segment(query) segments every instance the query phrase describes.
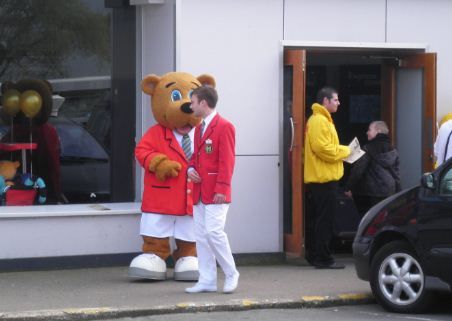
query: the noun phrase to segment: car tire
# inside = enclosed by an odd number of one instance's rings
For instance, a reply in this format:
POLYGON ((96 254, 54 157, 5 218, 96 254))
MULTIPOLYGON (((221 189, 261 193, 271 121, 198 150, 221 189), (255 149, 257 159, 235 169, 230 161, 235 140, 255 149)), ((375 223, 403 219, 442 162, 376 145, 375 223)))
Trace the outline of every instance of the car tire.
POLYGON ((425 311, 430 305, 432 298, 432 293, 425 289, 425 273, 416 254, 410 245, 405 241, 395 241, 385 245, 378 250, 371 262, 370 283, 373 294, 378 302, 389 311, 401 313, 420 313, 425 311))

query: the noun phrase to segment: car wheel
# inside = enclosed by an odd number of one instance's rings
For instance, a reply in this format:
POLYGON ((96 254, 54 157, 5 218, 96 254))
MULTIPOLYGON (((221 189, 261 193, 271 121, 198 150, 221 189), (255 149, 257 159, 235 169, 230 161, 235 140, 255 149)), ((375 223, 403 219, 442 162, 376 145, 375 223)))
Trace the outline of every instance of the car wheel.
POLYGON ((431 300, 432 294, 425 289, 425 274, 419 260, 410 245, 404 241, 394 241, 382 247, 376 254, 372 260, 371 267, 370 284, 374 295, 379 303, 385 308, 390 311, 402 313, 419 313, 424 311, 429 305, 431 300))

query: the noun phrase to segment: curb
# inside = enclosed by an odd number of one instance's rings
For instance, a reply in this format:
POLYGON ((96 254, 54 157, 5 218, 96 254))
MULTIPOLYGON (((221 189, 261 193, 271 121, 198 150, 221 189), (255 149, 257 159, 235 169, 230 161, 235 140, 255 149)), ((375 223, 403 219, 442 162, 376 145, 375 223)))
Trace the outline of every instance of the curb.
POLYGON ((247 299, 233 300, 227 303, 215 303, 211 302, 201 303, 194 303, 188 302, 165 306, 157 306, 150 308, 89 308, 35 311, 23 312, 0 313, 0 320, 11 321, 47 321, 51 320, 56 321, 99 320, 105 319, 148 316, 157 315, 183 313, 208 312, 241 311, 260 309, 288 309, 319 308, 337 306, 367 304, 376 302, 374 298, 370 293, 346 293, 333 296, 303 296, 299 299, 292 300, 262 300, 258 301, 251 299, 247 299))

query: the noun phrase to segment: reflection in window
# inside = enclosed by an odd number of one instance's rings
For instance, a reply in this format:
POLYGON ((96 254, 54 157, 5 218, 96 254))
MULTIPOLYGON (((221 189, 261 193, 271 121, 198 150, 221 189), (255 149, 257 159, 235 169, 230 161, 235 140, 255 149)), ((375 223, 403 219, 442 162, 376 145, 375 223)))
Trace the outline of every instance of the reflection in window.
POLYGON ((452 168, 449 168, 448 170, 442 178, 440 184, 440 193, 443 194, 452 194, 452 168))
POLYGON ((0 11, 0 82, 2 86, 2 107, 0 111, 0 160, 19 161, 21 165, 14 182, 16 187, 26 184, 33 184, 35 177, 41 177, 45 183, 47 195, 46 204, 68 203, 103 202, 110 200, 110 181, 111 81, 110 27, 111 9, 105 8, 103 0, 25 0, 18 2, 14 0, 2 0, 0 11), (44 80, 51 91, 50 111, 48 107, 48 102, 40 92, 31 87, 27 79, 44 80), (36 143, 35 148, 24 148, 19 145, 11 149, 12 143, 36 143), (32 95, 37 92, 42 101, 32 95))

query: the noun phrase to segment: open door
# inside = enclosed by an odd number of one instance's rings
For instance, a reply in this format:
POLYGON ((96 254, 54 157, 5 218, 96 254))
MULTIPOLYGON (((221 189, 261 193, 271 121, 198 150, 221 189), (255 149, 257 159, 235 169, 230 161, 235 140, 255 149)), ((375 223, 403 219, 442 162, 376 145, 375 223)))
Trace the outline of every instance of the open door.
POLYGON ((306 50, 291 50, 287 49, 284 53, 284 136, 283 175, 284 239, 284 250, 287 256, 294 257, 299 257, 304 256, 303 201, 303 153, 305 97, 305 70, 306 50))
POLYGON ((422 171, 427 172, 433 170, 434 166, 433 146, 436 135, 436 88, 437 72, 436 74, 437 57, 437 53, 421 53, 419 54, 413 54, 402 58, 399 64, 400 68, 407 69, 415 69, 422 70, 423 74, 421 87, 422 87, 422 152, 422 171))
POLYGON ((400 154, 402 187, 408 187, 417 184, 422 173, 432 170, 434 164, 433 147, 436 131, 436 53, 416 53, 399 57, 397 64, 382 64, 382 119, 386 121, 389 127, 391 140, 397 148, 400 154))

